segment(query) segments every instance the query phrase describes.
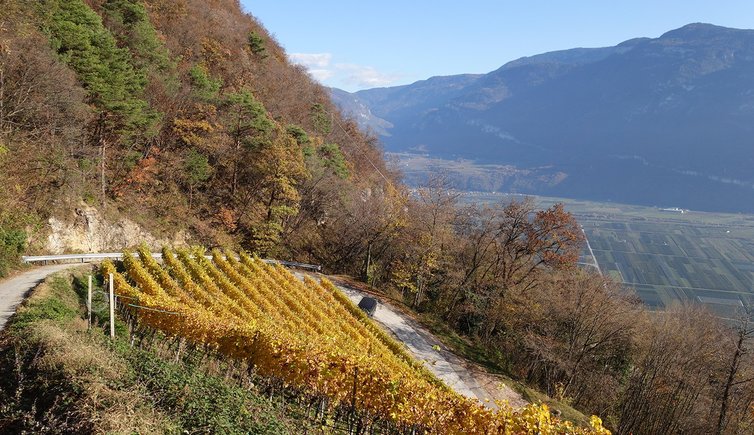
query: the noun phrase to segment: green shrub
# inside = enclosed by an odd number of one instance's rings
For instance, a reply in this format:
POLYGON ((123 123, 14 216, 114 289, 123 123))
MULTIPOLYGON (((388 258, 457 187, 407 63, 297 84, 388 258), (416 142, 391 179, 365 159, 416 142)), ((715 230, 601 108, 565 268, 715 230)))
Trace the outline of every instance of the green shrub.
POLYGON ((248 41, 249 47, 254 54, 264 58, 268 56, 266 52, 265 39, 261 36, 260 36, 253 32, 250 32, 248 36, 248 41))
POLYGON ((299 126, 294 124, 289 124, 286 128, 287 133, 294 138, 299 145, 305 145, 310 143, 310 139, 307 134, 305 130, 299 126))
POLYGON ((217 97, 222 86, 222 80, 213 78, 205 66, 201 65, 194 65, 189 71, 189 75, 194 93, 200 98, 207 101, 213 100, 217 97))
POLYGON ((26 241, 27 237, 26 233, 22 230, 10 228, 5 228, 0 225, 0 277, 4 276, 8 273, 9 269, 15 266, 19 263, 20 257, 26 247, 26 241))

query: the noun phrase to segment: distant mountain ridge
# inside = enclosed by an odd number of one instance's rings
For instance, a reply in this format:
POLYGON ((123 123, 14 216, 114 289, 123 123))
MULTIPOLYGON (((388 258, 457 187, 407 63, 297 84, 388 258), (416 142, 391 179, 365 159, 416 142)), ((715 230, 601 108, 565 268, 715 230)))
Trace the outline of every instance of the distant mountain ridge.
MULTIPOLYGON (((422 153, 434 159, 468 160, 486 164, 511 165, 538 175, 529 184, 518 179, 515 188, 503 182, 494 189, 538 194, 653 205, 669 205, 709 211, 754 212, 754 30, 739 30, 697 22, 668 32, 657 38, 635 38, 612 47, 563 50, 517 59, 488 74, 435 77, 404 86, 364 90, 347 95, 368 110, 384 127, 379 133, 388 153, 422 153), (558 182, 538 183, 543 176, 558 182)), ((358 113, 344 106, 336 94, 333 100, 353 115, 358 113)))

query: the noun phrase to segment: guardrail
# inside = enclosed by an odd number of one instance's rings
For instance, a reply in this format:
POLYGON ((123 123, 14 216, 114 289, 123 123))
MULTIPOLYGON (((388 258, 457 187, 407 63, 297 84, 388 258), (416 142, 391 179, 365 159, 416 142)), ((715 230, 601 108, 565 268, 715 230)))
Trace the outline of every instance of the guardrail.
MULTIPOLYGON (((96 253, 74 254, 47 255, 35 256, 22 256, 21 258, 24 263, 41 263, 46 264, 49 262, 73 262, 82 263, 99 262, 107 259, 114 260, 121 260, 124 254, 115 252, 117 253, 96 253)), ((266 263, 273 264, 280 264, 286 267, 304 269, 321 272, 323 266, 310 264, 268 259, 263 259, 266 263)), ((162 259, 162 253, 152 253, 153 258, 160 260, 162 259)), ((205 255, 206 258, 211 259, 212 255, 205 255)))

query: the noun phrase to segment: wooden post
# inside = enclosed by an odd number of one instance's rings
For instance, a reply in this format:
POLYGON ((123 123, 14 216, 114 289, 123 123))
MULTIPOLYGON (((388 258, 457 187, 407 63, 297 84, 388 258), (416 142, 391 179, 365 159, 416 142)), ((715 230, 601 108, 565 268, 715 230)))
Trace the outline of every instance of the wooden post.
POLYGON ((92 277, 90 274, 88 277, 88 288, 87 301, 88 323, 88 328, 91 328, 92 318, 92 277))
POLYGON ((111 338, 115 338, 115 328, 114 305, 114 292, 113 275, 111 272, 109 275, 109 302, 110 308, 109 312, 110 316, 110 334, 111 338))
POLYGON ((371 241, 368 245, 367 259, 366 264, 364 275, 365 282, 366 282, 368 286, 370 283, 369 275, 369 271, 371 260, 371 252, 372 244, 371 241))
MULTIPOLYGON (((354 367, 354 377, 352 393, 351 408, 351 414, 349 420, 349 429, 353 428, 353 424, 357 424, 356 420, 358 420, 356 414, 356 399, 358 376, 358 367, 354 367)), ((357 428, 357 431, 354 433, 359 433, 357 428)))

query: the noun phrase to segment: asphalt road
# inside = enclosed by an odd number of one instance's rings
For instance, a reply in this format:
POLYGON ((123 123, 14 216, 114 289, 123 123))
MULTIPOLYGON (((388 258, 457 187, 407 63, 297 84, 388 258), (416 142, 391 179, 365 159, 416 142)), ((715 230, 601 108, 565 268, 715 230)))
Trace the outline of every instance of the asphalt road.
POLYGON ((21 303, 29 291, 39 284, 50 274, 72 267, 72 264, 59 264, 39 267, 15 275, 10 278, 0 281, 0 330, 4 327, 8 319, 12 316, 15 311, 17 306, 21 303))

